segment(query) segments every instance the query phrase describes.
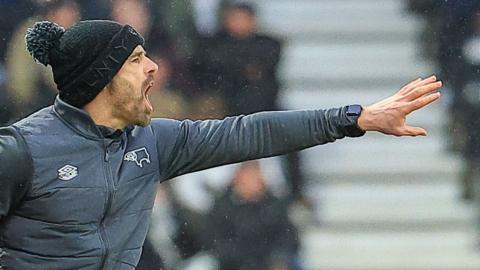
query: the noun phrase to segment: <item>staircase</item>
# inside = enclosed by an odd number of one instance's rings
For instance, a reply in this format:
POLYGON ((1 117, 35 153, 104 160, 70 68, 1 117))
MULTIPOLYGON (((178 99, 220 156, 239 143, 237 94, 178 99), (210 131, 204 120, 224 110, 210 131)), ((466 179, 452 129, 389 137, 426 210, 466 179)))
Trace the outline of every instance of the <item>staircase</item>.
MULTIPOLYGON (((441 270, 480 269, 480 253, 475 248, 474 214, 473 207, 460 201, 457 180, 461 167, 460 159, 445 152, 444 124, 445 120, 445 105, 440 102, 411 116, 409 123, 427 128, 429 136, 425 138, 395 138, 373 133, 359 139, 346 139, 336 143, 314 148, 303 152, 305 169, 311 179, 308 189, 318 206, 320 225, 308 227, 302 234, 303 260, 307 269, 338 270, 360 269, 375 270, 441 270)), ((282 100, 286 108, 293 109, 327 108, 355 103, 367 105, 391 94, 409 81, 421 76, 425 77, 433 73, 432 65, 418 58, 416 36, 423 23, 404 12, 403 0, 262 0, 256 2, 259 8, 260 25, 262 29, 286 40, 281 74, 285 84, 282 100)))

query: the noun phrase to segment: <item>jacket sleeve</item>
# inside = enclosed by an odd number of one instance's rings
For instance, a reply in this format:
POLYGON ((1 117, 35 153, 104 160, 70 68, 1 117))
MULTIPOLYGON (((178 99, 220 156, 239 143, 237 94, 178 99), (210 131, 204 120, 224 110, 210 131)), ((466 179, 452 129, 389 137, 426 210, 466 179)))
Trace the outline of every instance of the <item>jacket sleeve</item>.
POLYGON ((29 187, 33 170, 31 157, 27 149, 27 146, 20 134, 12 127, 0 128, 0 225, 10 212, 20 203, 29 187))
POLYGON ((152 126, 157 138, 157 145, 160 156, 160 164, 164 180, 180 175, 208 168, 231 163, 283 154, 334 141, 347 136, 354 137, 363 135, 365 133, 356 127, 356 119, 346 116, 346 107, 336 109, 303 111, 263 112, 245 116, 228 117, 223 120, 192 121, 188 120, 183 121, 163 120, 167 122, 161 124, 162 120, 154 120, 152 126))

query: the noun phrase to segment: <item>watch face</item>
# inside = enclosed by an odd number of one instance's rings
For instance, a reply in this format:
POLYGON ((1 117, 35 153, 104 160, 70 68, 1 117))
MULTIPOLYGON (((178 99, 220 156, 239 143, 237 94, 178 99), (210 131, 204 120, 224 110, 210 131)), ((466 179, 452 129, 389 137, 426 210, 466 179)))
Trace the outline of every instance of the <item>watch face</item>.
POLYGON ((362 107, 359 105, 349 105, 347 109, 347 116, 358 116, 360 115, 362 111, 362 107))

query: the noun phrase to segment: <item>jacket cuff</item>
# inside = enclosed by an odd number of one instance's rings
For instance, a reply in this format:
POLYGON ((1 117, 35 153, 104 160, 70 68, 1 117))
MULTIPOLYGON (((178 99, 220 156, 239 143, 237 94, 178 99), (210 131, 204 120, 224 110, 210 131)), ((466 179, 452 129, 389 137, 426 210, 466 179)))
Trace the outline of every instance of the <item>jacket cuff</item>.
POLYGON ((360 137, 364 135, 365 135, 366 131, 360 129, 358 125, 358 121, 359 115, 350 115, 350 117, 347 113, 348 106, 345 106, 340 109, 340 124, 343 128, 345 133, 345 136, 350 137, 360 137))

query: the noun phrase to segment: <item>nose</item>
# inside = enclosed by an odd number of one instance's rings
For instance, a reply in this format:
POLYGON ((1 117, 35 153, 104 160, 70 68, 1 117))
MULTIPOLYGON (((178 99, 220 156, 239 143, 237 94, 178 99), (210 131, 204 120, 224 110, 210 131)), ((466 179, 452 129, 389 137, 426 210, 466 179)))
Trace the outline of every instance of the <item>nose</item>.
POLYGON ((147 74, 152 75, 154 75, 158 70, 158 66, 154 61, 147 57, 146 60, 147 58, 146 70, 147 74))

